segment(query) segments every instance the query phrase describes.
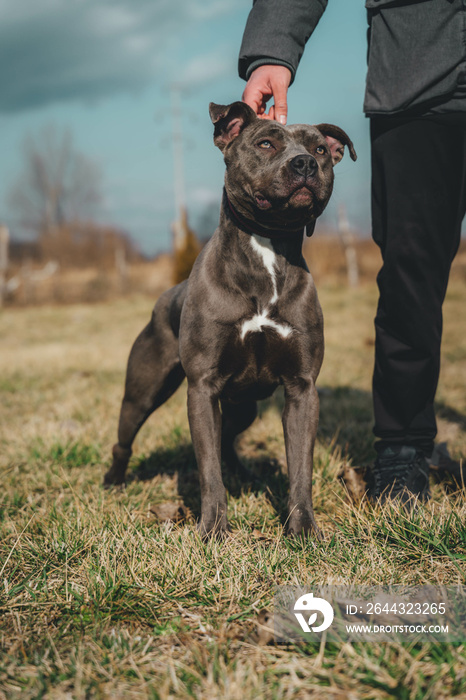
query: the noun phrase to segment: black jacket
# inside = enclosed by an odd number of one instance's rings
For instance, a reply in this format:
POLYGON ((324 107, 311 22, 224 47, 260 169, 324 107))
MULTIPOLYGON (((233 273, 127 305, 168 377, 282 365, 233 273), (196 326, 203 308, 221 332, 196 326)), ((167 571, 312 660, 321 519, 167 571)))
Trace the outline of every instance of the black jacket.
MULTIPOLYGON (((367 115, 390 114, 411 111, 422 113, 466 111, 466 0, 366 0, 369 27, 368 68, 364 109, 367 115)), ((255 0, 245 30, 239 58, 239 73, 245 80, 258 65, 273 63, 287 66, 294 76, 308 39, 314 30, 327 5, 327 0, 255 0)))

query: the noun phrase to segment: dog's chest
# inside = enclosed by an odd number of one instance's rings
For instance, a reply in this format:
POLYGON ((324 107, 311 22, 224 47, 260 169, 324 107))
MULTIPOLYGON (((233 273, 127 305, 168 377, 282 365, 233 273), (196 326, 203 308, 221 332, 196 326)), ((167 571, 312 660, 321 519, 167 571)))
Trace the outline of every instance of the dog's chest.
POLYGON ((288 322, 276 317, 275 306, 278 300, 277 275, 277 256, 269 239, 253 234, 250 239, 254 264, 263 269, 264 287, 271 290, 267 299, 260 295, 261 302, 256 302, 256 308, 254 313, 246 318, 240 319, 239 330, 240 339, 244 342, 250 334, 259 333, 271 333, 282 339, 288 339, 294 330, 288 322))

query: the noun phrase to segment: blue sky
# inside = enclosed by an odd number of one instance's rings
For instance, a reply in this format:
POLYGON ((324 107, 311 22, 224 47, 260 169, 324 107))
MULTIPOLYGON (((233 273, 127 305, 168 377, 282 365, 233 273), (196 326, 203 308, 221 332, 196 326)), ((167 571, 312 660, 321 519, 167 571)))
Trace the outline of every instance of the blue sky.
MULTIPOLYGON (((8 223, 14 235, 18 230, 8 196, 22 169, 22 146, 25 136, 37 134, 46 126, 70 129, 76 149, 99 164, 102 174, 103 200, 97 216, 102 223, 113 224, 129 232, 145 253, 152 254, 170 247, 170 223, 174 217, 173 160, 171 146, 171 119, 169 85, 176 81, 186 86, 182 99, 183 113, 185 176, 189 220, 194 227, 205 208, 220 201, 224 167, 220 152, 213 145, 208 102, 228 103, 240 98, 245 84, 237 75, 237 57, 245 24, 251 5, 251 0, 40 0, 0 0, 0 219, 8 223)), ((289 123, 334 123, 346 130, 355 143, 359 158, 356 164, 346 157, 336 168, 335 194, 325 216, 330 225, 335 223, 338 204, 345 203, 351 224, 366 234, 369 230, 369 158, 368 123, 362 113, 366 52, 366 19, 363 0, 329 0, 327 9, 307 47, 295 81, 289 92, 289 123)))

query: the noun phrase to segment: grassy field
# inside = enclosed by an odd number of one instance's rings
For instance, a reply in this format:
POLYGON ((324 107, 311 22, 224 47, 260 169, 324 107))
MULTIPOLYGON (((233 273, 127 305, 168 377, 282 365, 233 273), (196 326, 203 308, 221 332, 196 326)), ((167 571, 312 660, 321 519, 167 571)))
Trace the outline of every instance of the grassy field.
MULTIPOLYGON (((282 533, 287 487, 280 415, 281 397, 264 403, 256 423, 241 437, 240 450, 246 463, 261 477, 259 486, 228 481, 231 538, 203 545, 194 530, 200 507, 196 468, 186 419, 185 386, 147 422, 138 438, 126 490, 103 491, 101 483, 115 437, 126 360, 133 339, 148 319, 152 304, 148 298, 136 297, 103 304, 6 310, 0 313, 1 454, 0 539, 0 698, 281 698, 466 698, 466 647, 434 644, 310 644, 306 647, 263 645, 255 627, 260 610, 271 606, 275 584, 368 583, 466 583, 466 507, 463 493, 449 493, 444 485, 433 485, 433 501, 411 516, 389 507, 382 511, 351 504, 337 475, 344 464, 367 465, 372 458, 370 381, 372 365, 375 288, 367 285, 352 291, 322 284, 319 291, 326 321, 326 356, 320 379, 321 411, 314 489, 316 516, 325 538, 319 543, 287 540, 282 533), (190 509, 186 523, 159 523, 153 509, 164 502, 182 503, 190 509)), ((446 301, 442 376, 438 394, 439 440, 447 440, 454 456, 466 455, 466 282, 455 278, 446 301)))

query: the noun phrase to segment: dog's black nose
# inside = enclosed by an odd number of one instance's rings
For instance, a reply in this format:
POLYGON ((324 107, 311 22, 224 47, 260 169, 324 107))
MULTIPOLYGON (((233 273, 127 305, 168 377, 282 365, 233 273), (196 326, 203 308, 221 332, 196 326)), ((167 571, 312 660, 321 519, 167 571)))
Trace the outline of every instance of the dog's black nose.
POLYGON ((304 177, 310 176, 314 175, 317 169, 317 161, 312 155, 302 154, 297 156, 296 156, 290 161, 290 165, 293 171, 297 174, 304 177))

